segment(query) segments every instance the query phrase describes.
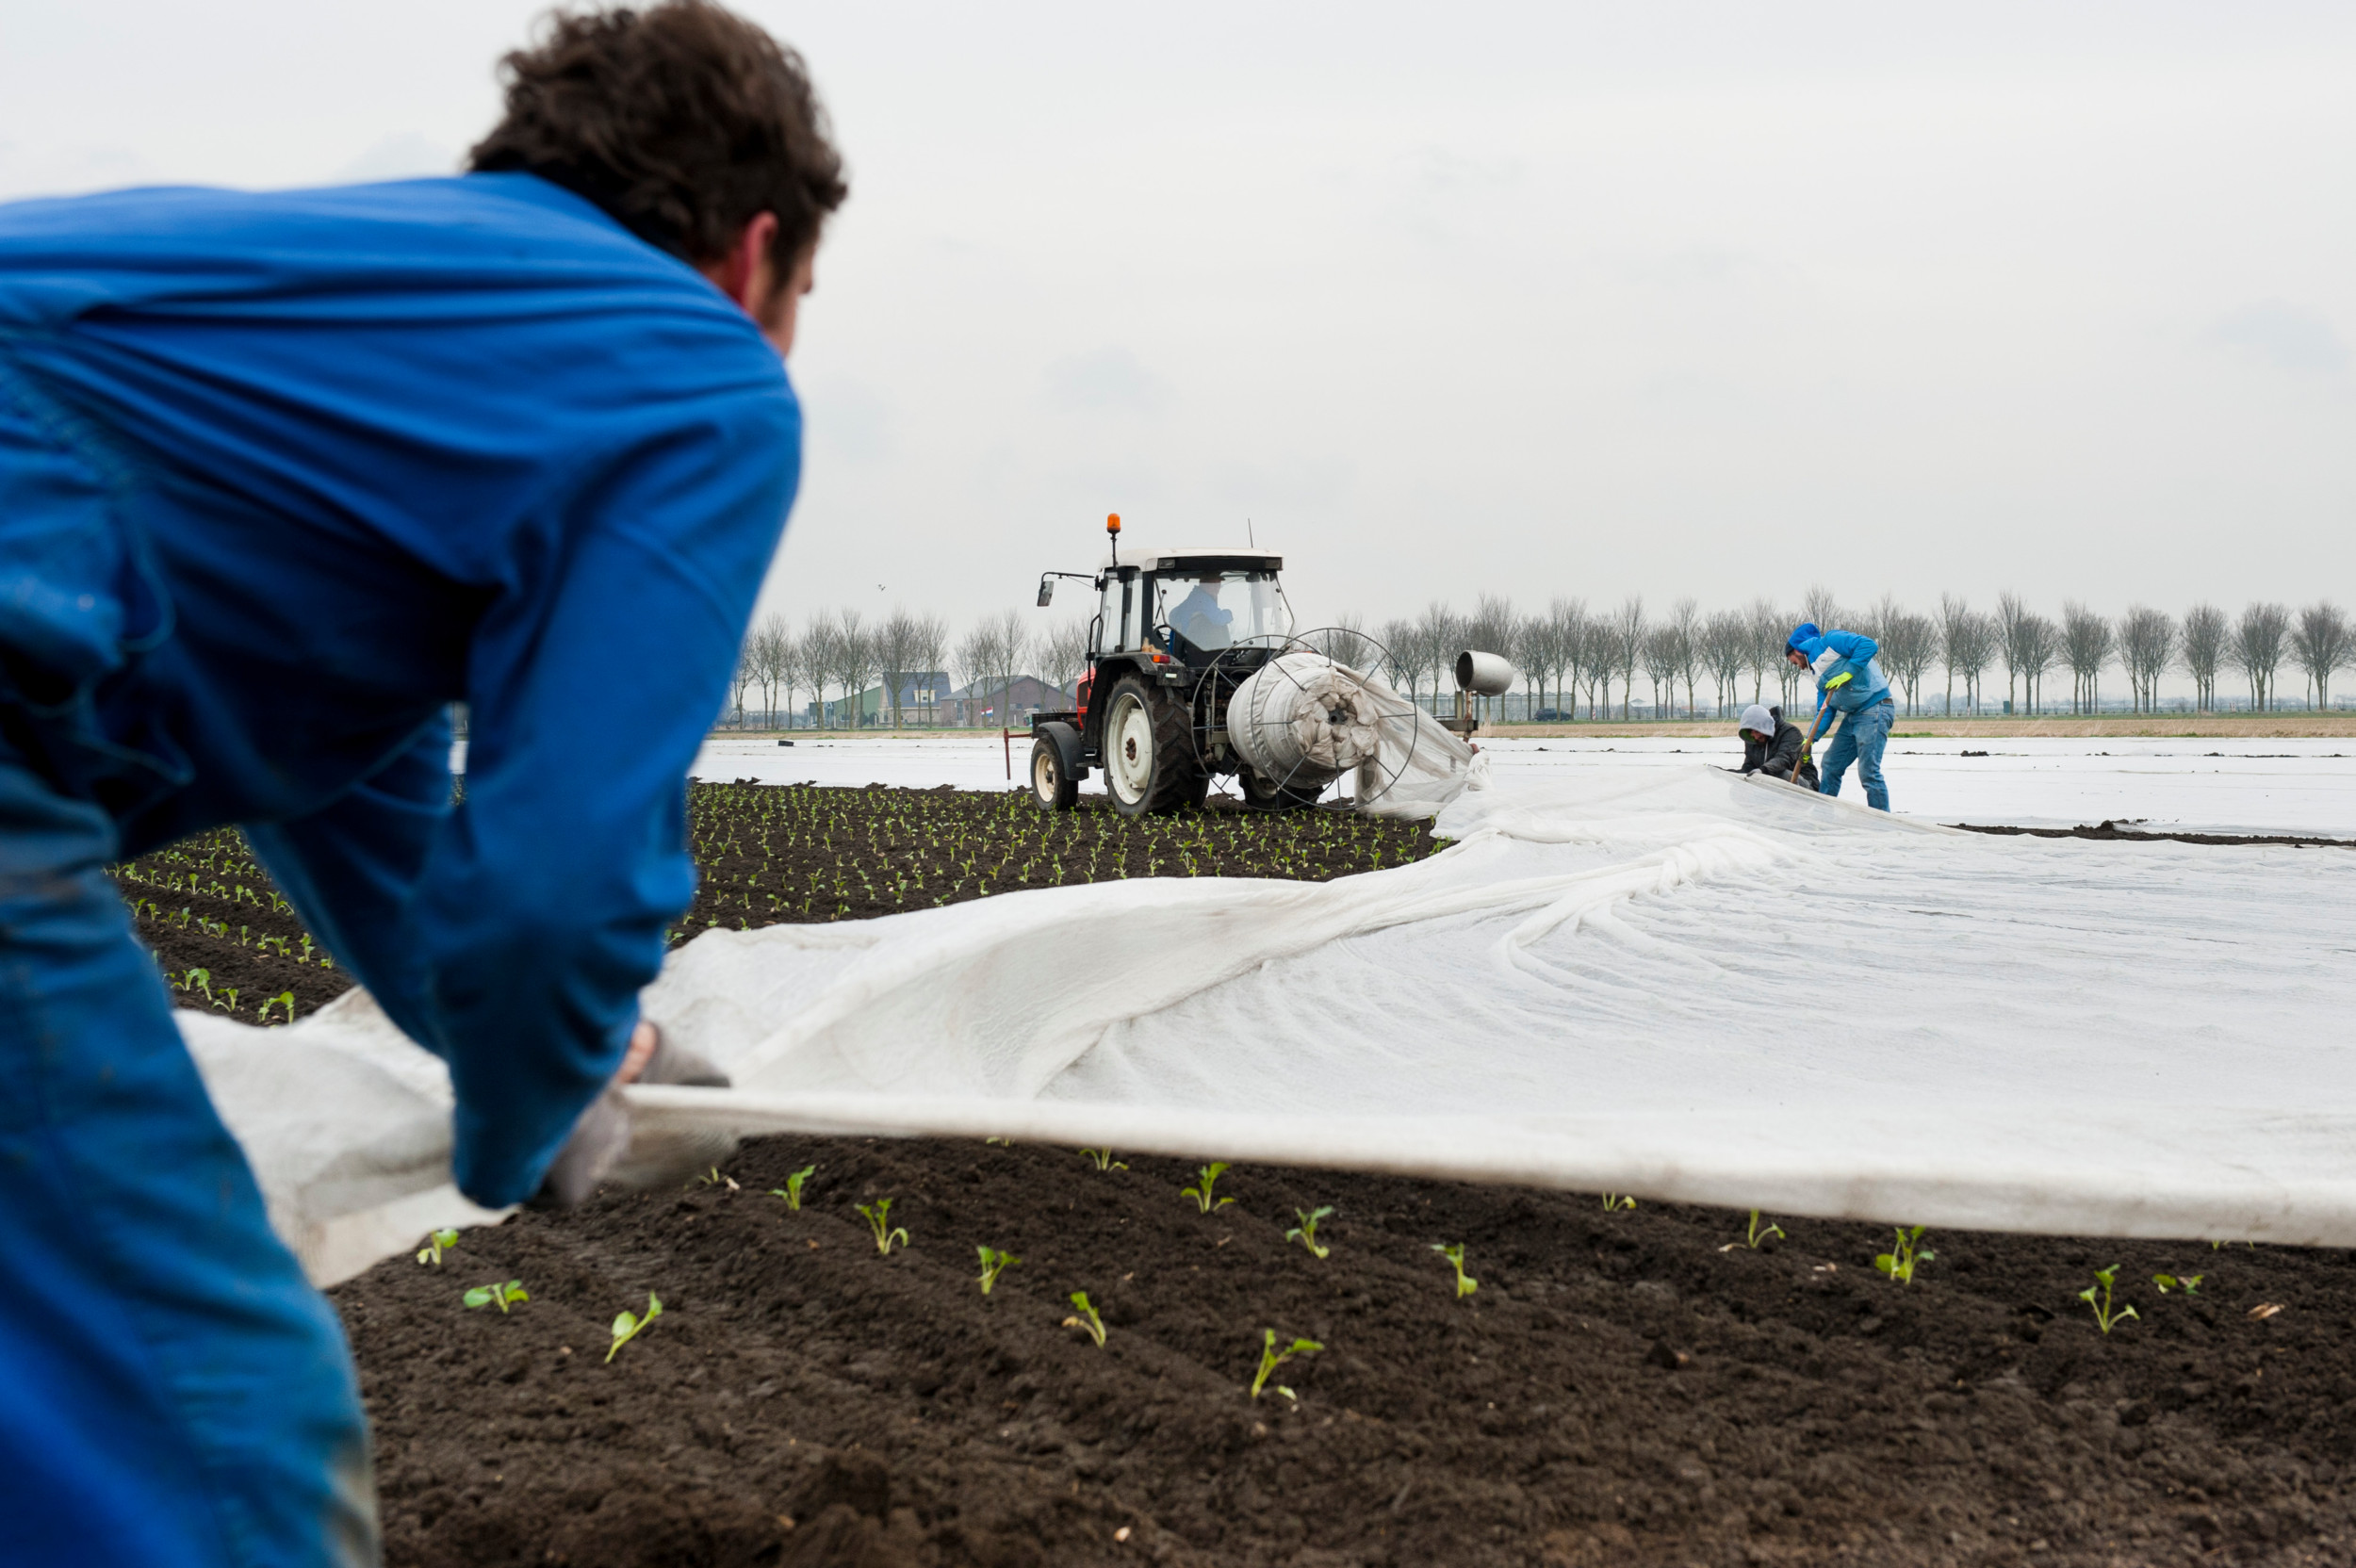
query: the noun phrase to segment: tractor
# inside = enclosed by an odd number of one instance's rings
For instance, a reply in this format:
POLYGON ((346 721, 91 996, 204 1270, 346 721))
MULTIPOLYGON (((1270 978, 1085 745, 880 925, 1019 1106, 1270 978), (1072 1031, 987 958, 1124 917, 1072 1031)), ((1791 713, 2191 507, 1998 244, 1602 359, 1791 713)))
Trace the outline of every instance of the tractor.
POLYGON ((1239 686, 1271 662, 1302 645, 1292 637, 1292 613, 1277 579, 1284 562, 1275 552, 1243 547, 1135 551, 1121 560, 1119 515, 1107 517, 1108 556, 1097 573, 1048 572, 1041 577, 1038 604, 1049 605, 1058 578, 1090 582, 1098 597, 1074 710, 1034 715, 1030 778, 1034 802, 1044 810, 1071 809, 1089 770, 1102 767, 1114 808, 1132 816, 1202 807, 1214 776, 1234 775, 1246 804, 1268 810, 1314 807, 1333 775, 1296 769, 1292 776, 1267 776, 1237 751, 1229 733, 1228 706, 1239 686))

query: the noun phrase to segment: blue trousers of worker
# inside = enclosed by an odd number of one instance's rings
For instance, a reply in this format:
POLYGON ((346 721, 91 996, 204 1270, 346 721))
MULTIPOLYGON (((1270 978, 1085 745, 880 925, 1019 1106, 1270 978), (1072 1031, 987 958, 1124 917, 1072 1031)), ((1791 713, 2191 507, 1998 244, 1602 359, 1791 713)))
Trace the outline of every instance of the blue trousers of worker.
POLYGON ((1880 763, 1895 714, 1894 702, 1887 697, 1849 715, 1826 749, 1821 767, 1820 793, 1838 796, 1844 776, 1854 760, 1870 808, 1889 811, 1889 797, 1880 763))
POLYGON ((379 1555, 366 1424, 339 1321, 270 1228, 254 1176, 218 1117, 173 1022, 168 993, 105 872, 118 841, 101 808, 57 793, 0 738, 0 1559, 13 1568, 287 1568, 375 1563, 379 1555))

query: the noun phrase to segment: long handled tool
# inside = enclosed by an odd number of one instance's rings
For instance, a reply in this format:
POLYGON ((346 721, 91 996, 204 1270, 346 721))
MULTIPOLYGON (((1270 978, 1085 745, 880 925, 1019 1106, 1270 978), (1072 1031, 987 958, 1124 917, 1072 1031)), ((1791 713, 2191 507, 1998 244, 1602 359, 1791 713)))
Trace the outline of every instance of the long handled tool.
MULTIPOLYGON (((1846 710, 1836 710, 1834 720, 1824 735, 1823 739, 1828 745, 1840 729, 1847 715, 1846 710)), ((1816 742, 1812 739, 1804 740, 1801 754, 1801 760, 1806 761, 1810 760, 1813 746, 1816 742)))

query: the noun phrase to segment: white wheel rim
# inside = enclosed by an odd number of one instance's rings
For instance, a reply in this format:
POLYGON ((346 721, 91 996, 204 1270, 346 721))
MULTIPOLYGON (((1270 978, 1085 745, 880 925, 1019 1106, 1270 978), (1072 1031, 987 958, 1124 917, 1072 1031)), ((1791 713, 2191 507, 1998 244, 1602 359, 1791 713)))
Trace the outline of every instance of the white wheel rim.
POLYGON ((1060 781, 1057 776, 1056 758, 1051 751, 1041 750, 1035 758, 1033 765, 1033 777, 1035 791, 1041 800, 1051 800, 1056 793, 1060 781))
POLYGON ((1153 774, 1153 721, 1144 704, 1131 694, 1119 698, 1111 718, 1107 762, 1108 779, 1125 801, 1134 802, 1144 797, 1153 774))

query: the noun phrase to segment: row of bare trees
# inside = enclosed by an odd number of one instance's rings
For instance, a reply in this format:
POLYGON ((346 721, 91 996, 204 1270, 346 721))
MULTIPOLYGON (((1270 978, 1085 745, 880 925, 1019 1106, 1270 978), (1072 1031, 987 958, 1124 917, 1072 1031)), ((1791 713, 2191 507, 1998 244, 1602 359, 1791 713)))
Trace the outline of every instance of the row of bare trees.
POLYGON ((2255 710, 2279 707, 2278 678, 2285 666, 2303 672, 2308 703, 2327 707, 2332 676, 2356 663, 2356 625, 2329 601, 2294 612, 2280 604, 2254 603, 2234 618, 2212 604, 2196 604, 2180 618, 2140 604, 2113 618, 2070 600, 2054 618, 2031 610, 2018 595, 2002 594, 1992 611, 1976 610, 1959 596, 1942 596, 1935 615, 1908 610, 1890 596, 1862 610, 1844 610, 1822 588, 1812 588, 1796 610, 1760 599, 1742 609, 1706 612, 1690 597, 1654 614, 1638 596, 1596 611, 1579 598, 1556 598, 1541 612, 1522 613, 1504 596, 1482 596, 1469 615, 1435 602, 1419 617, 1384 622, 1368 643, 1361 621, 1346 616, 1325 637, 1327 653, 1355 665, 1380 661, 1395 685, 1436 703, 1453 686, 1448 668, 1457 651, 1471 646, 1503 654, 1523 673, 1526 711, 1600 717, 1633 717, 1642 680, 1654 715, 1701 716, 1705 694, 1719 715, 1774 691, 1791 707, 1806 678, 1781 657, 1789 632, 1798 621, 1864 632, 1880 644, 1880 662, 1908 714, 1931 710, 1931 678, 1938 673, 1937 705, 1944 711, 1982 712, 1989 676, 2002 669, 2006 710, 2046 711, 2048 674, 2069 672, 2070 712, 2098 711, 2104 674, 2115 667, 2125 675, 2133 711, 2156 711, 2161 679, 2176 669, 2191 678, 2199 710, 2216 708, 2220 673, 2239 675, 2255 710))
POLYGON ((896 611, 872 625, 853 609, 816 613, 798 629, 784 615, 765 615, 747 632, 734 678, 731 708, 738 723, 770 727, 799 725, 805 712, 796 695, 809 694, 809 719, 821 727, 933 725, 955 720, 941 710, 941 677, 950 677, 978 703, 1005 711, 1005 694, 1035 668, 1051 685, 1069 690, 1086 659, 1085 621, 1036 633, 1021 611, 1007 610, 985 616, 955 640, 941 616, 896 611))

